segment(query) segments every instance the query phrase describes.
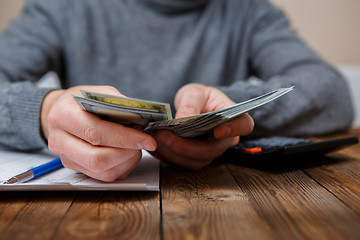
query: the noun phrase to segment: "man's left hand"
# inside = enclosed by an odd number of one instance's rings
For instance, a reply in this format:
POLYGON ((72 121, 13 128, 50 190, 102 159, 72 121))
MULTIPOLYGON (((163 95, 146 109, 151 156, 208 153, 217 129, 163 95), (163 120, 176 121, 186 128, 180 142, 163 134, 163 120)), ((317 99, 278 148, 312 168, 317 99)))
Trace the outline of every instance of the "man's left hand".
MULTIPOLYGON (((254 124, 253 120, 249 114, 245 113, 232 120, 217 126, 213 131, 213 136, 203 139, 193 139, 183 138, 176 135, 169 131, 163 130, 157 131, 151 134, 156 140, 158 144, 157 150, 151 154, 162 160, 176 164, 193 170, 197 170, 209 164, 216 158, 220 156, 229 148, 235 145, 239 142, 239 136, 250 134, 253 130, 254 124)), ((235 104, 232 100, 221 91, 213 87, 206 86, 201 84, 187 84, 178 91, 175 98, 175 106, 177 110, 176 118, 181 118, 222 109, 235 104)))

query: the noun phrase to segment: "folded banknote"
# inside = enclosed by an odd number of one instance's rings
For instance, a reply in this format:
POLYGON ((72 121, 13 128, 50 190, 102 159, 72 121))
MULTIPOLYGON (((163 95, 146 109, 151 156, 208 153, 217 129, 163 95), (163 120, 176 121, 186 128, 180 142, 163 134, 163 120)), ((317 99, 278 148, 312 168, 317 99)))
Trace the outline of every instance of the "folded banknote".
POLYGON ((91 92, 81 90, 83 97, 74 96, 74 98, 81 108, 98 116, 106 120, 123 124, 136 124, 145 127, 150 122, 172 119, 171 109, 169 104, 132 98, 122 97, 91 92))
POLYGON ((103 119, 122 124, 129 125, 135 124, 143 127, 143 131, 148 132, 156 130, 168 130, 182 137, 192 138, 207 134, 212 131, 212 129, 218 125, 226 122, 237 117, 242 114, 265 104, 293 90, 294 86, 287 88, 281 88, 243 102, 235 104, 226 108, 219 110, 188 117, 172 119, 171 109, 169 103, 164 103, 131 98, 121 97, 85 91, 81 91, 84 97, 73 96, 83 110, 93 113, 103 119))

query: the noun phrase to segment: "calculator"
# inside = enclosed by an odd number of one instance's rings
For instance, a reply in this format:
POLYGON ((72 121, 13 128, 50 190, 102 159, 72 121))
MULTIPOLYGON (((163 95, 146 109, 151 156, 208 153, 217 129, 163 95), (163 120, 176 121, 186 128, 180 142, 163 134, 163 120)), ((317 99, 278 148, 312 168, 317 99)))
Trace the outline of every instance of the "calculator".
POLYGON ((244 141, 242 143, 241 141, 235 146, 229 149, 226 153, 232 156, 239 156, 243 160, 267 159, 276 158, 282 158, 293 155, 293 156, 314 155, 323 155, 332 151, 338 150, 345 147, 355 144, 359 142, 358 136, 339 138, 329 140, 317 141, 315 142, 308 139, 300 138, 287 137, 277 136, 262 138, 244 141))

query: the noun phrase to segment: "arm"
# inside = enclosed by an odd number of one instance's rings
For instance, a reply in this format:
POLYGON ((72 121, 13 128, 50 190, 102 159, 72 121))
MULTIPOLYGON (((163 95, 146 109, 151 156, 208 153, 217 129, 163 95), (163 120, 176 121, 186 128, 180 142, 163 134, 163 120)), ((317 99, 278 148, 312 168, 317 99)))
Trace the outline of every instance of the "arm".
POLYGON ((156 141, 150 136, 140 131, 102 120, 95 116, 84 111, 77 105, 72 96, 80 93, 79 88, 113 94, 121 94, 110 86, 87 86, 75 87, 64 90, 42 89, 37 87, 35 82, 48 71, 53 70, 58 73, 62 73, 62 44, 61 35, 57 29, 54 17, 61 17, 55 13, 62 1, 55 1, 51 3, 36 1, 30 1, 21 18, 8 29, 0 39, 0 91, 1 95, 0 104, 0 143, 15 148, 23 150, 30 150, 45 147, 46 143, 41 136, 48 140, 48 146, 51 151, 59 155, 65 167, 82 172, 91 177, 105 181, 112 181, 116 179, 126 177, 134 168, 141 158, 141 148, 152 152, 156 147, 156 141))
MULTIPOLYGON (((175 98, 175 105, 177 109, 176 117, 184 117, 223 108, 237 102, 243 101, 281 87, 288 87, 295 85, 295 90, 288 94, 251 112, 255 125, 253 136, 279 135, 293 135, 321 134, 346 128, 351 123, 353 112, 348 90, 344 79, 331 67, 327 64, 298 39, 290 29, 284 15, 265 1, 261 0, 253 0, 253 12, 248 15, 253 17, 251 23, 249 41, 249 63, 251 70, 262 82, 261 86, 239 81, 229 86, 215 88, 197 84, 189 84, 180 89, 175 98)), ((161 159, 192 169, 198 169, 205 166, 239 141, 239 137, 249 134, 253 128, 253 121, 247 113, 238 118, 216 127, 211 138, 203 139, 184 139, 166 131, 159 131, 152 134, 158 142, 158 148, 153 154, 161 159)))
POLYGON ((271 103, 265 105, 251 112, 255 125, 253 136, 280 135, 286 135, 290 136, 323 134, 345 129, 350 125, 353 117, 353 109, 346 82, 340 74, 311 50, 289 29, 288 22, 282 12, 263 0, 256 0, 250 14, 252 16, 249 51, 249 65, 253 74, 261 80, 262 84, 254 85, 248 82, 237 82, 230 86, 219 88, 235 101, 236 103, 281 87, 296 86, 293 92, 271 103))
POLYGON ((1 96, 0 101, 0 143, 15 148, 23 150, 28 150, 41 148, 47 146, 41 136, 39 116, 43 99, 50 90, 38 88, 35 83, 39 79, 47 72, 53 70, 59 73, 62 67, 61 60, 61 46, 60 39, 56 32, 56 28, 53 24, 53 20, 40 5, 33 1, 29 1, 21 17, 12 23, 10 27, 4 32, 0 38, 0 92, 1 96))

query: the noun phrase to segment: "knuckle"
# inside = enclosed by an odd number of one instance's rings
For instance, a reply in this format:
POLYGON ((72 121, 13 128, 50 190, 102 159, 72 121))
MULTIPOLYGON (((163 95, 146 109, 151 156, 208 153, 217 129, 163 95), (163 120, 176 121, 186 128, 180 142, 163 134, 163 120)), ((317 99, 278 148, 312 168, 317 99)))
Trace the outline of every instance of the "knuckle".
POLYGON ((104 172, 106 169, 106 164, 105 157, 103 156, 104 155, 98 152, 100 151, 93 150, 90 154, 88 162, 88 166, 89 170, 95 173, 97 173, 104 172))
POLYGON ((91 144, 92 145, 100 145, 100 134, 99 130, 95 127, 89 127, 85 129, 83 134, 84 138, 84 140, 91 144))

